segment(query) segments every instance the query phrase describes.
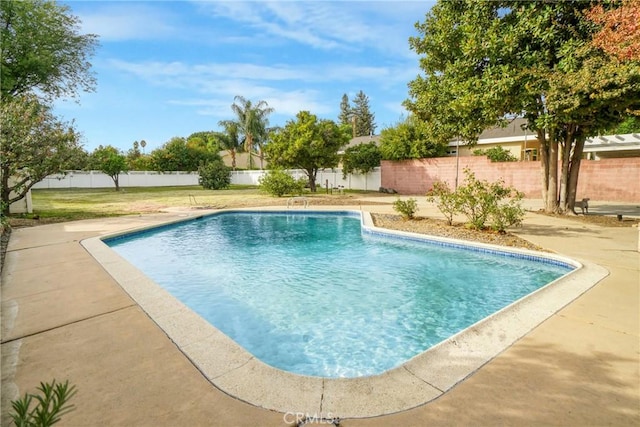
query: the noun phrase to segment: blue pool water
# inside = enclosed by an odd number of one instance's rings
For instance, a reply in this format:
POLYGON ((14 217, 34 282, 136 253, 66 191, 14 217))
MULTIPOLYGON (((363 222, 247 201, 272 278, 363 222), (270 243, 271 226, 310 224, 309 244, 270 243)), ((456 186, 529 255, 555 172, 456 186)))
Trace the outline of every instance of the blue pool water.
POLYGON ((303 213, 226 213, 109 240, 107 244, 180 300, 265 363, 290 372, 323 377, 354 377, 383 373, 570 271, 571 267, 549 262, 537 262, 514 257, 448 247, 404 239, 362 233, 359 215, 303 213))

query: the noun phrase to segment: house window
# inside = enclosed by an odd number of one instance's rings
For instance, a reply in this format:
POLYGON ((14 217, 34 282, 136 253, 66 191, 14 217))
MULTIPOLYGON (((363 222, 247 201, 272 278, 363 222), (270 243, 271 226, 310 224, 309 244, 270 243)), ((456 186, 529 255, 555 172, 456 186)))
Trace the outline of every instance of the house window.
POLYGON ((523 157, 524 161, 536 161, 538 160, 538 156, 537 149, 526 149, 522 151, 524 151, 524 155, 523 157))

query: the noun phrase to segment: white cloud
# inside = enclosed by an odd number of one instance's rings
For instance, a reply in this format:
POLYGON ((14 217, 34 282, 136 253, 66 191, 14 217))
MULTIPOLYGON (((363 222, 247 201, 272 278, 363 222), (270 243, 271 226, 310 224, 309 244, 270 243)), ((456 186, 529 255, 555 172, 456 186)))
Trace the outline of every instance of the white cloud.
POLYGON ((93 7, 88 11, 77 13, 82 23, 82 32, 87 33, 97 34, 100 40, 106 41, 145 40, 172 37, 179 34, 178 25, 174 22, 174 17, 161 8, 151 6, 153 3, 124 3, 112 2, 98 8, 93 7))
POLYGON ((260 35, 270 36, 272 40, 283 39, 296 42, 316 49, 327 50, 337 49, 342 51, 372 49, 388 55, 403 56, 409 55, 408 36, 414 34, 413 26, 416 21, 424 19, 424 14, 431 6, 430 2, 362 1, 305 1, 299 2, 287 1, 263 2, 218 1, 214 2, 194 2, 201 12, 217 19, 227 19, 238 23, 240 28, 251 27, 256 38, 260 35))

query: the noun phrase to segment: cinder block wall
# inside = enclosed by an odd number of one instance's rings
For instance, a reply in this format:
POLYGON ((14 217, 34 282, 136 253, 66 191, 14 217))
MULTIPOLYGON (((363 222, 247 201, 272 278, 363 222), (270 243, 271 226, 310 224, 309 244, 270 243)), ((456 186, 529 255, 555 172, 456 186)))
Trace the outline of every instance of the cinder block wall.
MULTIPOLYGON (((541 170, 539 161, 493 163, 484 156, 463 156, 458 158, 450 157, 410 160, 396 162, 392 161, 383 161, 381 167, 381 187, 396 189, 400 194, 413 195, 423 195, 431 189, 436 180, 447 182, 452 189, 455 185, 456 173, 456 161, 459 161, 458 183, 462 183, 465 176, 463 170, 468 167, 481 180, 495 181, 502 178, 507 185, 513 186, 525 194, 526 198, 541 198, 541 170)), ((577 194, 578 198, 588 197, 594 200, 633 202, 640 202, 640 158, 618 158, 618 159, 584 160, 581 163, 577 194)))

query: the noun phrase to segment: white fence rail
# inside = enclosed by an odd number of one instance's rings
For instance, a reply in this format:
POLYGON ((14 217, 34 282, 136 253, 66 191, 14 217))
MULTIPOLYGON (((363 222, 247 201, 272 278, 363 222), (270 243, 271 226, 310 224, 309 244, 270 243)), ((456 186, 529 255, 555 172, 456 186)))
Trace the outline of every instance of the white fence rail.
MULTIPOLYGON (((151 187, 174 186, 191 186, 198 185, 199 176, 197 172, 172 172, 133 171, 119 175, 119 181, 120 187, 151 187)), ((112 179, 107 175, 99 171, 70 171, 65 174, 57 174, 48 176, 32 188, 37 189, 88 188, 107 188, 115 186, 112 179)), ((379 167, 367 175, 350 174, 343 179, 341 169, 325 170, 318 171, 316 179, 317 185, 323 188, 328 184, 329 188, 336 188, 342 185, 345 189, 364 190, 377 190, 381 184, 381 172, 379 167)), ((232 184, 243 185, 259 185, 259 178, 264 175, 267 171, 252 170, 250 171, 233 171, 231 177, 232 184)), ((289 172, 296 178, 306 177, 303 170, 290 170, 289 172)))

